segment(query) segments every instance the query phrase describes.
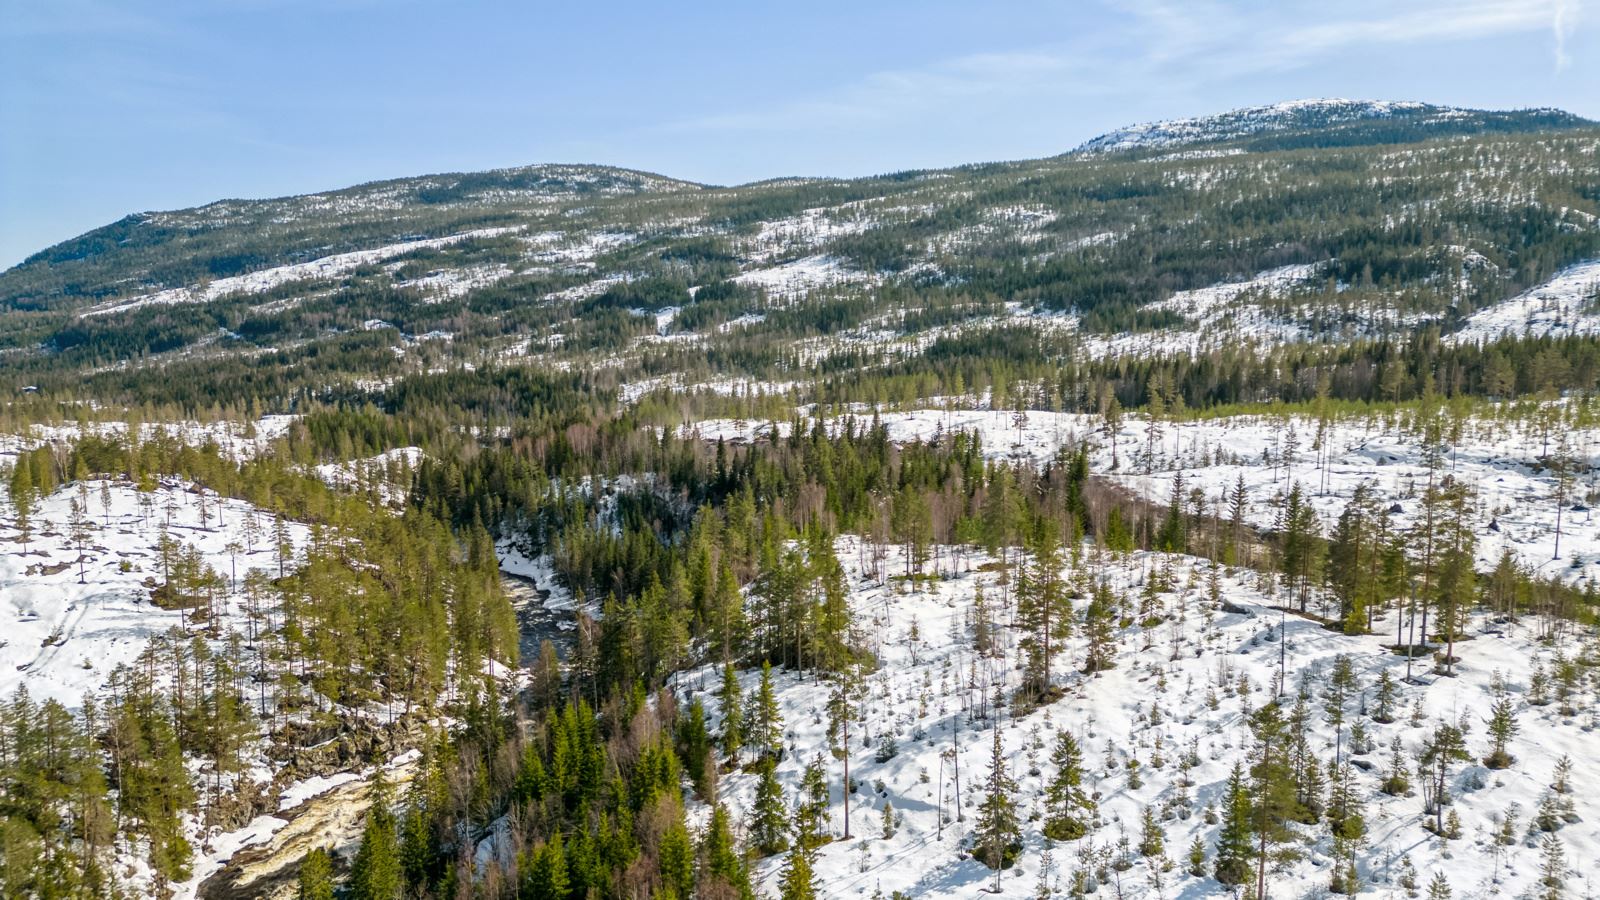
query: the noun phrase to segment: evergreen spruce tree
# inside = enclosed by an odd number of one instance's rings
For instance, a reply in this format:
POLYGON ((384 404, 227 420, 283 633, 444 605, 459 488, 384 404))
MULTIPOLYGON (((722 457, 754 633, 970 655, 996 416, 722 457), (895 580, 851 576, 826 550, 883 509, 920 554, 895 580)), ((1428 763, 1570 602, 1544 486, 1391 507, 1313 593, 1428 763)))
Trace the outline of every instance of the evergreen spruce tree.
POLYGON ((334 900, 335 894, 331 856, 325 848, 315 848, 306 854, 301 863, 298 880, 298 900, 334 900))
POLYGON ((707 797, 715 774, 709 771, 712 763, 711 737, 706 726, 704 705, 697 696, 691 701, 688 715, 680 717, 677 740, 679 756, 684 770, 689 775, 698 796, 707 797))
POLYGON ((1252 828, 1253 814, 1250 795, 1242 766, 1236 762, 1226 788, 1223 805, 1223 819, 1217 842, 1215 863, 1213 869, 1214 877, 1223 885, 1236 886, 1246 883, 1251 876, 1254 845, 1252 828))
POLYGON ((1204 838, 1197 834, 1192 841, 1187 852, 1188 873, 1194 877, 1199 878, 1206 877, 1206 844, 1204 838))
POLYGON ((1276 531, 1279 537, 1280 568, 1300 612, 1306 612, 1312 584, 1320 565, 1319 525, 1313 508, 1304 498, 1301 485, 1295 481, 1279 513, 1276 531))
POLYGON ((1329 579, 1340 604, 1342 626, 1346 634, 1364 634, 1368 629, 1372 607, 1377 604, 1381 588, 1382 562, 1379 533, 1382 514, 1370 485, 1364 481, 1356 487, 1338 521, 1329 548, 1329 579))
POLYGON ((1390 747, 1391 755, 1390 768, 1380 789, 1384 793, 1391 796, 1399 796, 1405 794, 1410 788, 1410 783, 1402 738, 1397 734, 1392 738, 1390 747))
POLYGON ((1541 857, 1539 875, 1539 900, 1560 900, 1565 894, 1565 884, 1567 869, 1563 844, 1556 834, 1547 834, 1541 843, 1541 857))
POLYGON ((1471 489, 1461 482, 1448 477, 1440 492, 1443 500, 1443 514, 1439 521, 1441 534, 1433 602, 1437 610, 1437 629, 1444 635, 1446 646, 1440 671, 1447 676, 1454 674, 1456 638, 1464 625, 1465 615, 1469 605, 1477 595, 1476 582, 1476 542, 1471 489))
POLYGON ((1045 835, 1054 840, 1076 840, 1088 832, 1088 825, 1085 818, 1094 814, 1095 805, 1083 787, 1082 753, 1076 741, 1069 732, 1061 731, 1051 757, 1057 771, 1047 785, 1045 802, 1048 812, 1044 830, 1045 835))
POLYGON ((711 819, 700 851, 702 870, 700 882, 704 889, 714 884, 728 892, 722 895, 709 890, 707 895, 730 896, 739 900, 752 900, 754 894, 745 864, 735 845, 727 809, 719 803, 713 807, 711 819))
POLYGON ((1289 723, 1284 720, 1276 704, 1271 702, 1251 715, 1250 726, 1255 738, 1254 759, 1251 768, 1251 829, 1256 845, 1255 859, 1257 900, 1266 900, 1266 876, 1268 863, 1279 854, 1280 847, 1295 837, 1289 823, 1305 818, 1304 808, 1300 802, 1291 755, 1292 745, 1289 723))
POLYGON ((780 878, 780 900, 815 900, 816 896, 811 862, 808 851, 797 843, 790 852, 780 878))
POLYGON ((1349 655, 1341 654, 1335 658, 1327 689, 1324 694, 1326 715, 1326 720, 1335 730, 1335 765, 1342 761, 1343 739, 1343 727, 1346 715, 1346 706, 1356 685, 1353 665, 1349 655))
POLYGON ((796 841, 808 851, 813 851, 827 840, 826 823, 829 795, 824 767, 819 755, 803 771, 795 808, 794 829, 796 841))
POLYGON ((527 854, 521 867, 520 888, 519 896, 525 900, 565 900, 570 890, 568 866, 560 832, 556 831, 547 841, 540 844, 527 854))
POLYGON ((1515 706, 1497 671, 1493 682, 1495 699, 1491 707, 1487 728, 1491 739, 1491 752, 1482 762, 1490 769, 1505 769, 1512 765, 1514 760, 1508 749, 1510 740, 1515 736, 1518 730, 1515 715, 1515 706))
POLYGON ((1116 600, 1109 585, 1102 580, 1095 588, 1085 612, 1085 634, 1088 639, 1088 648, 1083 671, 1088 674, 1108 670, 1114 666, 1114 625, 1116 600))
POLYGON ((1396 686, 1393 678, 1387 669, 1381 669, 1379 675, 1371 716, 1374 721, 1385 724, 1392 723, 1395 719, 1396 686))
POLYGON ((400 825, 400 858, 407 885, 415 891, 426 887, 440 853, 435 841, 437 818, 448 805, 448 789, 447 778, 440 761, 438 752, 430 748, 419 763, 417 772, 407 790, 405 814, 400 825))
POLYGON ((14 510, 16 527, 19 534, 19 539, 25 551, 32 536, 32 513, 34 506, 35 485, 32 478, 31 467, 20 457, 12 470, 9 488, 9 496, 14 510))
POLYGON ((769 758, 758 763, 760 774, 756 795, 751 811, 748 831, 753 848, 763 855, 771 855, 783 851, 788 845, 788 811, 784 802, 783 789, 776 776, 776 763, 769 758))
POLYGON ((1360 789, 1351 762, 1347 759, 1332 766, 1331 785, 1326 812, 1326 818, 1335 837, 1346 840, 1359 840, 1365 833, 1365 822, 1360 789))
POLYGON ((1032 700, 1045 699, 1052 690, 1050 672, 1052 658, 1060 642, 1070 635, 1071 604, 1060 576, 1060 556, 1055 534, 1057 524, 1042 519, 1036 524, 1034 537, 1030 542, 1030 560, 1022 568, 1016 591, 1018 620, 1024 634, 1019 644, 1025 656, 1023 692, 1032 700))
POLYGON ((1139 851, 1142 856, 1149 857, 1158 857, 1164 853, 1165 832, 1155 817, 1154 810, 1150 805, 1146 805, 1143 810, 1141 825, 1141 834, 1139 844, 1139 851))
POLYGON ((695 866, 694 853, 688 831, 681 820, 670 825, 660 841, 657 854, 663 883, 671 889, 675 897, 687 900, 693 896, 695 866))
POLYGON ((993 741, 986 795, 979 808, 978 822, 973 833, 974 852, 978 859, 996 872, 996 884, 998 887, 1000 871, 1011 863, 1020 841, 1021 833, 1020 820, 1013 801, 1016 785, 1008 773, 999 727, 993 728, 993 741))
POLYGON ((744 729, 748 745, 756 750, 758 757, 775 760, 782 755, 782 719, 771 678, 771 664, 763 662, 761 677, 756 693, 751 697, 745 718, 744 729))
POLYGON ((351 895, 357 900, 399 900, 404 891, 404 881, 399 852, 395 818, 391 808, 391 790, 380 765, 374 774, 369 790, 370 803, 360 846, 352 867, 350 882, 351 895))

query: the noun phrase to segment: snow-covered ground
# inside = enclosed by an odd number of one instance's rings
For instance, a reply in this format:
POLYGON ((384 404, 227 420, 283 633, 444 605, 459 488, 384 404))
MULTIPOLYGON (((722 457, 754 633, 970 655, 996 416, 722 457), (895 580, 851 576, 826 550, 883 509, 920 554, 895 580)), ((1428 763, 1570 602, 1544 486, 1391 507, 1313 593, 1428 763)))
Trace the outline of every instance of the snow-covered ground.
POLYGON ((619 402, 630 405, 647 394, 663 388, 673 388, 684 393, 706 391, 726 396, 739 397, 779 396, 787 394, 799 386, 798 382, 786 381, 776 382, 757 379, 732 377, 685 384, 682 375, 674 374, 653 377, 623 384, 618 389, 619 402))
POLYGON ((735 277, 734 281, 764 290, 770 298, 780 301, 789 301, 800 299, 815 290, 847 284, 871 284, 880 280, 877 276, 847 268, 843 260, 829 255, 817 254, 767 267, 751 269, 735 277))
POLYGON ((424 276, 400 282, 399 286, 420 292, 430 300, 444 300, 465 296, 478 289, 492 285, 512 275, 511 268, 503 264, 496 263, 472 266, 456 269, 446 269, 430 273, 424 276))
MULTIPOLYGON (((1246 345, 1269 347, 1311 341, 1338 341, 1385 333, 1423 321, 1427 317, 1380 308, 1349 311, 1355 318, 1330 329, 1320 320, 1329 314, 1326 298, 1315 292, 1326 266, 1313 263, 1282 266, 1247 278, 1174 293, 1166 299, 1141 307, 1146 312, 1171 312, 1183 318, 1181 325, 1161 329, 1110 334, 1084 333, 1080 336, 1083 353, 1097 358, 1199 354, 1246 345)), ((1029 313, 1019 308, 1012 313, 1045 327, 1059 324, 1076 329, 1078 316, 1029 313)))
POLYGON ((1184 318, 1184 326, 1152 332, 1125 332, 1112 335, 1086 334, 1082 337, 1085 352, 1098 358, 1141 354, 1193 354, 1221 345, 1235 346, 1244 341, 1273 345, 1305 340, 1310 335, 1302 324, 1270 315, 1256 304, 1262 300, 1283 296, 1314 278, 1320 267, 1315 264, 1285 266, 1259 273, 1253 278, 1174 293, 1171 297, 1143 308, 1153 312, 1172 312, 1184 318))
MULTIPOLYGON (((1117 480, 1152 500, 1163 503, 1170 497, 1173 480, 1181 473, 1187 488, 1199 487, 1213 501, 1244 479, 1252 524, 1270 528, 1279 508, 1278 500, 1297 482, 1329 532, 1358 484, 1370 484, 1387 511, 1391 526, 1403 531, 1415 525, 1429 474, 1420 459, 1419 438, 1376 419, 1335 423, 1325 436, 1326 458, 1319 463, 1314 445, 1317 423, 1304 418, 1246 417, 1163 426, 1152 473, 1146 476, 1137 459, 1148 441, 1141 422, 1123 428, 1118 451, 1123 470, 1117 480), (1292 435, 1298 446, 1292 467, 1283 464, 1292 435)), ((1473 513, 1479 568, 1490 569, 1505 549, 1539 575, 1575 582, 1600 577, 1600 524, 1589 508, 1600 485, 1589 470, 1600 451, 1600 428, 1564 429, 1583 470, 1562 510, 1560 556, 1556 557, 1556 477, 1540 460, 1557 446, 1556 436, 1547 443, 1529 423, 1471 420, 1439 472, 1465 483, 1475 492, 1473 513)), ((1099 472, 1109 467, 1109 454, 1102 449, 1094 459, 1099 472)))
POLYGON ((1450 343, 1482 343, 1503 337, 1592 335, 1600 332, 1600 259, 1574 265, 1564 269, 1549 281, 1514 297, 1470 315, 1463 327, 1445 338, 1450 343))
POLYGON ((528 247, 527 258, 537 264, 573 271, 588 271, 594 268, 593 260, 600 255, 626 246, 638 240, 638 235, 626 232, 610 231, 591 232, 543 232, 524 237, 523 241, 528 247))
MULTIPOLYGON (((1311 747, 1324 765, 1334 758, 1335 736, 1324 715, 1323 687, 1335 657, 1348 656, 1362 688, 1348 703, 1341 752, 1351 758, 1350 722, 1361 722, 1371 745, 1356 752, 1355 784, 1367 821, 1367 841, 1357 854, 1365 897, 1405 897, 1399 881, 1408 863, 1422 889, 1441 871, 1458 897, 1525 896, 1539 875, 1540 849, 1526 831, 1562 756, 1571 758, 1577 821, 1559 830, 1569 868, 1569 896, 1588 896, 1600 847, 1600 799, 1587 789, 1600 779, 1600 738, 1589 700, 1575 716, 1525 702, 1534 664, 1548 667, 1557 650, 1533 641, 1529 625, 1490 629, 1477 622, 1459 649, 1458 677, 1437 677, 1419 664, 1419 683, 1399 685, 1396 722, 1382 725, 1368 718, 1378 671, 1404 676, 1405 660, 1386 651, 1382 636, 1348 637, 1291 615, 1280 643, 1280 620, 1250 574, 1229 570, 1220 577, 1221 597, 1239 613, 1220 610, 1207 598, 1208 563, 1184 557, 1087 558, 1084 574, 1107 581, 1135 606, 1147 577, 1171 565, 1173 587, 1155 595, 1161 623, 1118 629, 1115 669, 1092 676, 1080 674, 1087 646, 1080 629, 1062 645, 1051 672, 1064 697, 1023 715, 991 701, 1012 694, 1018 682, 1016 639, 1003 589, 981 552, 940 550, 942 578, 911 594, 905 583, 872 578, 872 547, 845 536, 837 547, 851 586, 850 605, 882 664, 866 678, 866 697, 850 730, 850 774, 861 786, 850 802, 850 840, 844 840, 843 772, 827 746, 826 685, 790 672, 774 673, 787 750, 777 772, 792 803, 805 764, 821 758, 830 788, 827 829, 835 839, 817 851, 818 897, 857 897, 900 891, 917 898, 972 898, 992 883, 993 873, 964 853, 984 795, 994 730, 999 730, 1023 825, 1024 848, 1017 865, 1003 874, 1003 894, 1034 896, 1041 876, 1044 786, 1057 770, 1049 758, 1059 730, 1075 735, 1083 751, 1085 787, 1099 799, 1099 825, 1084 839, 1053 844, 1053 888, 1066 896, 1072 873, 1098 853, 1130 863, 1094 896, 1151 898, 1228 896, 1216 881, 1187 875, 1186 853, 1195 836, 1206 842, 1208 872, 1219 827, 1214 820, 1230 770, 1251 752, 1244 714, 1267 703, 1281 663, 1291 707, 1302 678, 1310 679, 1311 747), (1409 795, 1389 797, 1378 790, 1390 764, 1390 740, 1400 739, 1407 764, 1439 721, 1466 723, 1472 761, 1455 765, 1448 781, 1463 835, 1446 844, 1423 829, 1423 805, 1416 777, 1409 795), (1482 721, 1496 672, 1507 682, 1522 732, 1510 745, 1512 768, 1493 772, 1478 763, 1489 745, 1482 721), (998 627, 998 649, 988 657, 974 651, 972 601, 981 586, 998 627), (1137 855, 1144 810, 1154 810, 1165 831, 1164 853, 1149 859, 1137 855), (1518 814, 1512 847, 1492 841, 1508 810, 1518 814), (893 837, 883 837, 883 808, 890 803, 901 821, 893 837), (898 744, 893 757, 880 762, 875 750, 886 734, 898 744), (1181 787, 1183 758, 1193 765, 1181 787)), ((1273 897, 1323 897, 1332 869, 1327 825, 1299 826, 1301 857, 1268 873, 1273 897)), ((711 666, 678 676, 679 691, 705 701, 713 729, 720 727, 716 668, 711 666)), ((736 772, 722 777, 718 793, 737 821, 747 820, 758 776, 736 772)), ((757 864, 763 888, 775 893, 784 857, 780 854, 757 864)), ((887 547, 882 564, 889 574, 903 571, 898 547, 887 547)), ((745 697, 754 692, 759 673, 745 670, 740 677, 745 697)), ((1570 657, 1579 649, 1571 638, 1562 650, 1570 657)))
POLYGON ((1078 153, 1099 153, 1140 149, 1155 149, 1190 143, 1223 141, 1265 132, 1315 124, 1331 124, 1406 115, 1446 118, 1461 115, 1466 111, 1414 102, 1348 100, 1339 98, 1310 98, 1234 110, 1220 114, 1136 124, 1115 130, 1091 139, 1077 148, 1078 153))
POLYGON ((235 293, 258 294, 291 282, 332 278, 353 270, 422 249, 442 247, 473 238, 490 237, 511 232, 515 228, 490 228, 471 231, 445 237, 406 241, 365 250, 332 255, 305 262, 274 267, 245 274, 217 279, 203 286, 174 288, 109 303, 80 313, 80 318, 118 313, 145 306, 202 303, 235 293))
MULTIPOLYGON (((134 662, 152 637, 180 625, 182 614, 152 605, 150 588, 162 580, 161 534, 198 551, 205 563, 240 586, 250 568, 277 572, 277 555, 273 545, 274 518, 244 502, 201 492, 192 485, 171 480, 146 495, 125 481, 93 481, 81 495, 76 485, 63 486, 39 502, 32 518, 34 535, 27 545, 20 544, 9 501, 0 520, 0 627, 0 696, 8 696, 21 684, 37 699, 52 698, 77 709, 86 693, 101 690, 114 667, 134 662), (92 530, 82 555, 82 576, 69 525, 71 504, 83 499, 92 530)), ((244 628, 244 598, 227 590, 221 606, 225 619, 244 628)), ((293 546, 302 546, 308 533, 303 525, 288 523, 293 546)))
MULTIPOLYGON (((1251 525, 1272 527, 1279 508, 1278 500, 1296 482, 1329 531, 1358 485, 1369 484, 1388 511, 1391 524, 1402 531, 1414 524, 1428 476, 1421 462, 1420 438, 1403 418, 1365 417, 1334 420, 1323 439, 1323 451, 1316 450, 1317 423, 1306 417, 1251 416, 1158 423, 1153 446, 1145 417, 1128 416, 1116 438, 1115 453, 1100 417, 1052 412, 954 408, 880 412, 878 416, 895 442, 926 440, 941 432, 977 431, 989 456, 1038 465, 1050 460, 1065 446, 1086 443, 1092 448, 1091 467, 1153 501, 1167 503, 1175 477, 1182 476, 1186 490, 1200 488, 1210 505, 1244 480, 1251 525)), ((1490 568, 1505 549, 1540 575, 1575 582, 1600 577, 1600 522, 1589 508, 1599 502, 1600 427, 1556 426, 1546 438, 1534 415, 1467 419, 1440 472, 1470 485, 1475 493, 1474 519, 1480 568, 1490 568), (1556 450, 1563 433, 1578 464, 1578 477, 1561 516, 1560 558, 1556 559, 1556 478, 1541 459, 1556 450)), ((703 438, 747 441, 773 427, 764 421, 717 419, 694 425, 703 438)), ((858 413, 857 427, 865 427, 872 413, 858 413)))
POLYGON ((389 450, 371 457, 346 462, 322 464, 314 467, 314 474, 327 484, 337 487, 357 487, 367 484, 375 485, 384 503, 395 503, 405 499, 406 486, 391 484, 388 479, 391 472, 408 472, 416 468, 425 455, 419 447, 406 447, 389 450))
POLYGON ((763 222, 755 236, 750 239, 749 254, 754 259, 767 261, 797 250, 802 251, 819 246, 839 237, 860 233, 875 226, 874 218, 859 213, 860 201, 835 207, 823 207, 808 209, 794 216, 763 222))
MULTIPOLYGON (((285 435, 297 417, 292 415, 269 415, 250 423, 227 421, 202 422, 192 421, 139 423, 139 440, 148 441, 160 436, 175 439, 197 448, 213 442, 227 458, 238 460, 252 457, 285 435)), ((49 443, 72 444, 85 435, 121 439, 128 434, 128 422, 114 419, 52 425, 34 425, 17 434, 0 433, 0 463, 9 463, 20 450, 31 450, 49 443)))
MULTIPOLYGON (((1406 319, 1396 313, 1379 311, 1369 320, 1343 326, 1337 333, 1323 335, 1314 327, 1319 308, 1314 296, 1295 303, 1294 294, 1315 285, 1323 266, 1313 263, 1284 266, 1236 280, 1178 292, 1143 308, 1151 312, 1170 312, 1182 317, 1182 324, 1166 328, 1110 334, 1081 331, 1081 316, 1075 311, 1051 311, 1010 301, 1002 314, 982 316, 950 325, 907 331, 901 327, 904 311, 897 311, 827 336, 802 339, 792 345, 802 364, 813 364, 842 352, 858 350, 892 359, 917 356, 941 338, 990 329, 1025 327, 1044 333, 1077 332, 1081 353, 1096 358, 1198 354, 1248 343, 1264 347, 1321 339, 1345 339, 1363 334, 1380 333, 1406 319)), ((841 269, 832 257, 816 256, 775 267, 747 272, 735 280, 763 284, 776 299, 796 298, 822 286, 881 280, 878 276, 841 269)), ((1081 238, 1085 246, 1113 240, 1114 233, 1081 238)))

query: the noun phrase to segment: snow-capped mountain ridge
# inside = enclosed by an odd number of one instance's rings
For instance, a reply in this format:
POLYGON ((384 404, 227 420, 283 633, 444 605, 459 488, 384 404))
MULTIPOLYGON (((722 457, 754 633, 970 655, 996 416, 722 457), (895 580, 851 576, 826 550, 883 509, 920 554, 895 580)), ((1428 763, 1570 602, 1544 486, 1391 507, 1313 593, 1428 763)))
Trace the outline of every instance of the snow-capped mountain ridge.
MULTIPOLYGON (((1360 100, 1340 98, 1309 98, 1264 105, 1240 108, 1217 114, 1140 123, 1110 131, 1081 144, 1074 152, 1093 154, 1119 151, 1157 149, 1190 144, 1223 142, 1267 133, 1334 127, 1367 121, 1404 119, 1427 125, 1493 115, 1485 111, 1411 101, 1360 100)), ((1563 114, 1548 109, 1522 111, 1537 115, 1563 114)))

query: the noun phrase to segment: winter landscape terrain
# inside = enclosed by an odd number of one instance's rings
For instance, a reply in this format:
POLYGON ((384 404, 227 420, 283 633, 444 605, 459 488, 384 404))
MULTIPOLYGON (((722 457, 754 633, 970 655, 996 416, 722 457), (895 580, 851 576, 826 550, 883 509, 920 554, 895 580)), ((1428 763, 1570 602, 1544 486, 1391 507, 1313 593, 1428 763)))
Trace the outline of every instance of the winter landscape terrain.
POLYGON ((791 178, 725 188, 601 166, 543 166, 401 179, 316 194, 137 214, 37 254, 0 276, 0 894, 11 896, 662 898, 967 897, 1592 897, 1600 888, 1600 406, 1600 128, 1557 110, 1483 111, 1405 102, 1311 100, 1119 129, 1058 157, 853 179, 791 178))

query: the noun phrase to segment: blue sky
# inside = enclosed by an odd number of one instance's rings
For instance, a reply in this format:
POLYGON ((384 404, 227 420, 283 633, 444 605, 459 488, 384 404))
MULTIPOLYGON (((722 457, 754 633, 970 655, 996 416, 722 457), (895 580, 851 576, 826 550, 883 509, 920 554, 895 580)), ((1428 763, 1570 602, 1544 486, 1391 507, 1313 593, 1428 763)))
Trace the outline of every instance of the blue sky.
POLYGON ((1311 96, 1421 100, 1485 108, 1555 106, 1600 119, 1600 12, 1577 0, 1061 0, 730 2, 421 2, 417 0, 0 0, 0 266, 130 212, 191 206, 225 197, 263 197, 328 189, 380 178, 551 161, 610 163, 721 185, 783 175, 857 175, 975 161, 1050 156, 1117 125, 1311 96))

